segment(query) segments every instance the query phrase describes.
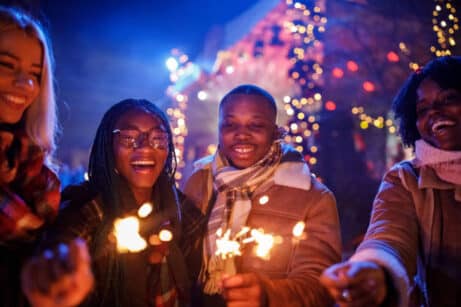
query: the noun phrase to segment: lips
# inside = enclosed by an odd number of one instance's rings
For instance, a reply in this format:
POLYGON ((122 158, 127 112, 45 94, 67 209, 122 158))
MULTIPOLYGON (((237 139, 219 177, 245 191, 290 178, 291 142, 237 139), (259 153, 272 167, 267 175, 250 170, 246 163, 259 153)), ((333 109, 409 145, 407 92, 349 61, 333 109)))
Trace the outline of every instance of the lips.
POLYGON ((232 151, 239 155, 248 155, 254 152, 255 150, 255 146, 253 145, 246 144, 244 145, 236 145, 232 146, 232 151))
POLYGON ((446 129, 451 127, 456 126, 456 121, 455 121, 448 119, 437 119, 433 121, 432 122, 430 127, 432 132, 432 133, 437 134, 442 132, 446 129))
POLYGON ((13 107, 20 108, 22 108, 27 102, 27 98, 24 96, 20 95, 6 94, 2 94, 1 96, 0 94, 0 99, 7 104, 13 107))
POLYGON ((154 160, 135 160, 130 163, 134 170, 140 172, 148 172, 152 171, 155 167, 156 164, 154 160))

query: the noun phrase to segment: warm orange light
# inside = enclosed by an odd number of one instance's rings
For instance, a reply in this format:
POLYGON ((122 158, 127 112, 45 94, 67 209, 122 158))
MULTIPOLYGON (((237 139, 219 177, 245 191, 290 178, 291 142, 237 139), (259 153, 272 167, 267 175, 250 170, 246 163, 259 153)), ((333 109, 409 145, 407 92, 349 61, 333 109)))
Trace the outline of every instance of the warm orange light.
POLYGON ((368 81, 363 82, 363 86, 362 84, 364 90, 368 92, 372 92, 375 91, 375 86, 372 82, 368 81))
POLYGON ((391 51, 387 53, 387 60, 390 62, 397 62, 399 61, 399 57, 398 54, 393 51, 391 51))
POLYGON ((354 72, 358 71, 359 67, 357 63, 351 60, 349 61, 348 61, 346 65, 348 70, 352 72, 354 72))
POLYGON ((333 111, 336 110, 336 104, 332 101, 327 101, 325 104, 325 109, 329 111, 333 111))
POLYGON ((342 69, 336 67, 336 69, 335 67, 332 71, 332 75, 336 78, 338 78, 338 79, 343 77, 344 75, 344 73, 342 69))

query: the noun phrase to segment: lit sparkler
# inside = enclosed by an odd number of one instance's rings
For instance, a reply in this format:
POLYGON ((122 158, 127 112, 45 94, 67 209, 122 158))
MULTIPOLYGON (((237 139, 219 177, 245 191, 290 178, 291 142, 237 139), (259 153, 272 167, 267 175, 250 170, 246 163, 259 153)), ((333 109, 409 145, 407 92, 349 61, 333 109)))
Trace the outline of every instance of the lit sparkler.
MULTIPOLYGON (((133 252, 131 253, 139 252, 145 249, 148 245, 145 239, 139 234, 140 226, 140 220, 134 216, 129 216, 124 218, 116 219, 114 223, 114 230, 113 232, 116 239, 117 246, 117 250, 122 253, 127 252, 133 252)), ((152 234, 149 238, 149 244, 154 245, 159 245, 163 242, 170 242, 173 238, 173 233, 169 230, 164 228, 160 230, 158 234, 152 234)), ((146 202, 137 210, 138 217, 145 218, 151 214, 153 210, 152 203, 146 202)))

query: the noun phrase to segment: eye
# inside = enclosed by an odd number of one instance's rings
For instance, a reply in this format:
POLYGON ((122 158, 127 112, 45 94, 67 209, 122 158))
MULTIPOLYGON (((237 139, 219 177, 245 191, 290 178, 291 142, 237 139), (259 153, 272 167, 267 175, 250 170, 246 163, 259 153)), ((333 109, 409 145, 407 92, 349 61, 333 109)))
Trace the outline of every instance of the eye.
POLYGON ((265 125, 261 123, 253 123, 249 125, 250 129, 256 129, 254 130, 262 129, 266 126, 265 125))
POLYGON ((14 69, 14 64, 3 60, 1 61, 0 62, 0 67, 10 69, 14 69))
POLYGON ((416 111, 417 118, 418 117, 423 116, 430 110, 430 106, 417 106, 416 111))
POLYGON ((228 129, 236 128, 235 127, 236 125, 234 124, 236 123, 225 121, 221 123, 221 128, 228 129))
POLYGON ((451 92, 443 100, 445 104, 449 104, 461 101, 461 95, 455 92, 451 92))
POLYGON ((41 72, 31 72, 30 75, 34 77, 37 82, 41 80, 41 72))

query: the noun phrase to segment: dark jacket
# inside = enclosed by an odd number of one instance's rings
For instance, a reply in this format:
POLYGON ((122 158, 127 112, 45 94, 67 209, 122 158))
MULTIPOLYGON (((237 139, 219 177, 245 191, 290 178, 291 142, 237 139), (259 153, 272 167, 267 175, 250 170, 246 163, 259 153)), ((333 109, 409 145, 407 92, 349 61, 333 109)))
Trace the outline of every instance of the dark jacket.
POLYGON ((167 284, 168 288, 175 288, 179 294, 181 306, 187 306, 190 282, 184 259, 183 250, 187 249, 188 236, 192 236, 198 228, 195 223, 200 221, 201 213, 197 210, 192 211, 186 208, 194 209, 194 205, 188 205, 185 197, 178 191, 180 203, 186 207, 180 212, 181 220, 179 225, 174 224, 168 215, 161 214, 155 207, 151 218, 146 218, 143 222, 148 233, 157 233, 161 226, 168 222, 173 233, 173 241, 135 253, 120 253, 116 251, 115 245, 111 237, 111 230, 113 226, 113 219, 107 216, 105 208, 99 194, 91 189, 88 182, 80 185, 68 187, 62 194, 62 208, 56 222, 46 236, 44 246, 52 246, 60 242, 67 242, 77 237, 82 237, 87 241, 92 259, 92 266, 96 281, 94 290, 81 306, 155 306, 154 295, 167 284), (152 264, 151 257, 163 258, 166 254, 166 265, 156 262, 152 264))

